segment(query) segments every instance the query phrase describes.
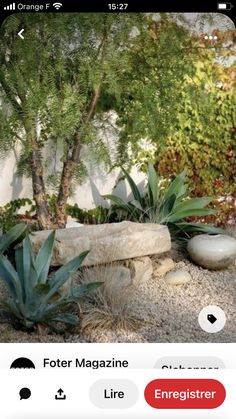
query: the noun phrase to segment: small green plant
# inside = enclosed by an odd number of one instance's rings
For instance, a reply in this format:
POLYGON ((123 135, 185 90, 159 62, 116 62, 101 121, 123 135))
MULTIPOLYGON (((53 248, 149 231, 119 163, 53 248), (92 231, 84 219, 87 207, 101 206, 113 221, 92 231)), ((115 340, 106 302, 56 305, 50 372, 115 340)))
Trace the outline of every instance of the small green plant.
POLYGON ((68 215, 69 215, 74 218, 78 219, 79 222, 86 224, 102 224, 108 221, 109 217, 109 210, 100 206, 99 206, 93 209, 88 210, 84 210, 79 207, 77 203, 73 205, 67 204, 66 210, 68 215))
POLYGON ((68 311, 70 304, 78 301, 85 294, 101 285, 101 283, 95 282, 78 286, 71 287, 70 291, 66 294, 61 296, 58 291, 79 268, 87 255, 88 251, 82 253, 67 263, 50 276, 49 271, 53 248, 55 232, 51 232, 48 237, 42 245, 37 255, 34 254, 31 242, 27 233, 22 246, 18 246, 15 252, 15 267, 10 262, 4 254, 0 254, 0 277, 5 283, 11 296, 5 304, 9 313, 20 326, 27 329, 31 329, 40 323, 49 324, 53 322, 61 322, 73 325, 77 324, 79 319, 76 315, 68 311))
POLYGON ((1 227, 3 233, 7 232, 10 229, 14 226, 19 223, 19 218, 17 217, 18 213, 19 210, 26 205, 32 205, 32 201, 30 199, 26 198, 18 198, 20 199, 13 200, 9 202, 5 205, 2 207, 0 207, 0 229, 1 227))
MULTIPOLYGON (((78 222, 85 224, 102 224, 108 222, 109 216, 109 210, 100 206, 92 209, 86 210, 79 207, 77 203, 73 204, 66 203, 66 212, 67 216, 70 216, 78 220, 78 222)), ((53 219, 56 215, 57 198, 55 194, 47 195, 47 199, 48 203, 49 211, 53 219)), ((32 206, 32 210, 36 208, 32 206)))
POLYGON ((121 168, 131 188, 133 199, 126 203, 123 199, 115 195, 106 195, 103 197, 110 200, 115 204, 111 207, 119 215, 120 219, 127 219, 138 222, 147 222, 158 223, 167 225, 173 238, 180 236, 187 236, 195 232, 222 233, 222 230, 213 226, 200 223, 190 223, 185 220, 191 217, 200 217, 215 214, 215 209, 205 208, 213 199, 209 197, 195 198, 188 198, 189 193, 184 171, 177 176, 175 178, 165 190, 160 187, 160 181, 152 164, 149 163, 147 177, 147 188, 144 194, 142 194, 132 178, 125 169, 121 168))

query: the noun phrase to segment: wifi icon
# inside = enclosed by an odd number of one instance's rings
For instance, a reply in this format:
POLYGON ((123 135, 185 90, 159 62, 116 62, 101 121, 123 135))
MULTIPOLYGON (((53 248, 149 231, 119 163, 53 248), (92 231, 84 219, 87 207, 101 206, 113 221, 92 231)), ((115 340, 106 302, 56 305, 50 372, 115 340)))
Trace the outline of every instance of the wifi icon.
POLYGON ((56 3, 55 4, 54 2, 53 7, 58 10, 62 7, 62 4, 58 2, 56 3))

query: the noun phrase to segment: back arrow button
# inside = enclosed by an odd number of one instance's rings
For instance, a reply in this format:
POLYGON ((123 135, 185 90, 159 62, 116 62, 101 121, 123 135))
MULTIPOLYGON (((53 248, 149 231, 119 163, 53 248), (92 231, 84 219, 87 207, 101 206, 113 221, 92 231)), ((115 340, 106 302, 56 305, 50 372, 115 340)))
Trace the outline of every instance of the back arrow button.
POLYGON ((22 39, 24 39, 24 36, 22 35, 24 31, 24 29, 22 29, 18 32, 18 36, 22 39))

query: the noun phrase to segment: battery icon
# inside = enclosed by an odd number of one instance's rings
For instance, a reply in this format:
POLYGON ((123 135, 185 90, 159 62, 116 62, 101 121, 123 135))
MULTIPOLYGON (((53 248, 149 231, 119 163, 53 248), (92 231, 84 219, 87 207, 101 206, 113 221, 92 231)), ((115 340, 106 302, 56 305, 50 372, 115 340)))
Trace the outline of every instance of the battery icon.
POLYGON ((234 7, 233 6, 231 3, 227 2, 228 3, 218 3, 217 6, 218 10, 230 10, 234 7))

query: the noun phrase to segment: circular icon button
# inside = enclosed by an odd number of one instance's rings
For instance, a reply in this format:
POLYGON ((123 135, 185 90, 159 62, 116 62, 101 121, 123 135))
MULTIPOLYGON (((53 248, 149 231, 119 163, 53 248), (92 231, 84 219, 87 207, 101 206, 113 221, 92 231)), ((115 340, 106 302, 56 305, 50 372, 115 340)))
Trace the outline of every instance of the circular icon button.
POLYGON ((214 305, 211 305, 204 307, 200 312, 198 317, 198 321, 200 326, 205 332, 210 333, 217 333, 223 329, 225 325, 226 321, 226 316, 224 312, 220 307, 214 305))

